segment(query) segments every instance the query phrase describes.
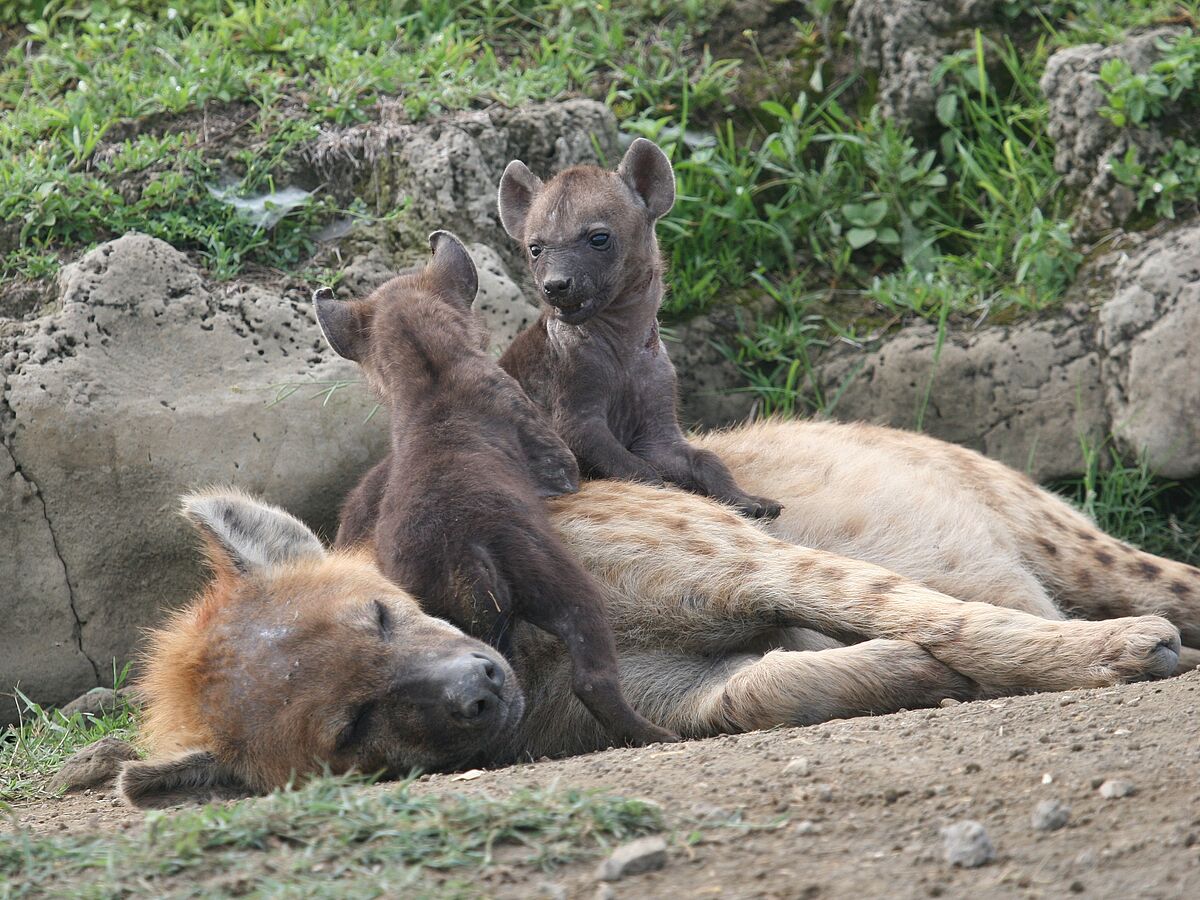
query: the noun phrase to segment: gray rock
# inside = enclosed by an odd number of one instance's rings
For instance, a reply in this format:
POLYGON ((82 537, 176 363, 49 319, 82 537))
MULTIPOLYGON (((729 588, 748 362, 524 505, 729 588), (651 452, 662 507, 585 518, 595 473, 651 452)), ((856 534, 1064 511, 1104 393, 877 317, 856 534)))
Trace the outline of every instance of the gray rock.
POLYGON ((858 420, 911 429, 915 428, 928 389, 921 428, 928 434, 976 449, 1042 479, 1071 475, 1083 470, 1080 434, 1097 438, 1106 433, 1108 423, 1100 380, 1101 358, 1095 346, 1094 325, 1060 317, 1008 327, 948 335, 938 355, 936 326, 926 323, 912 325, 868 354, 841 347, 818 367, 825 396, 842 392, 833 413, 839 420, 858 420))
POLYGON ((1055 831, 1064 827, 1069 823, 1071 811, 1070 807, 1056 800, 1045 800, 1038 803, 1031 814, 1031 824, 1034 829, 1040 831, 1055 831))
POLYGON ((734 333, 743 327, 739 321, 737 310, 718 309, 670 327, 664 331, 664 344, 677 372, 680 401, 680 419, 685 427, 722 427, 745 421, 755 408, 755 396, 747 392, 745 379, 723 351, 721 345, 732 345, 734 333))
POLYGON ((49 787, 52 792, 83 790, 107 785, 115 779, 124 763, 138 758, 138 754, 128 742, 112 736, 108 736, 75 752, 62 766, 50 782, 49 787))
POLYGON ((935 67, 950 53, 971 45, 974 27, 995 22, 1003 4, 1000 0, 948 0, 936 3, 925 0, 856 0, 849 13, 847 31, 857 44, 862 62, 878 72, 878 104, 884 115, 922 127, 932 123, 938 92, 932 77, 935 67))
POLYGON ((1193 223, 1151 240, 1127 256, 1121 253, 1115 275, 1116 290, 1101 309, 1099 341, 1105 355, 1102 371, 1109 417, 1120 448, 1131 455, 1144 451, 1155 471, 1167 477, 1187 478, 1200 474, 1200 370, 1194 360, 1200 337, 1200 224, 1193 223))
POLYGON ((99 716, 116 710, 121 702, 121 698, 113 689, 104 687, 96 687, 83 694, 61 708, 61 713, 68 718, 77 713, 94 716, 99 716))
POLYGON ((539 313, 539 306, 530 300, 509 275, 504 263, 496 251, 483 244, 476 243, 470 246, 470 251, 478 269, 479 287, 473 308, 488 330, 491 337, 491 350, 497 356, 501 355, 520 331, 537 320, 539 313))
POLYGON ((782 774, 803 777, 809 775, 811 768, 810 764, 807 758, 803 757, 793 757, 785 766, 782 774))
POLYGON ((1104 781, 1100 786, 1098 790, 1100 795, 1105 799, 1118 799, 1133 795, 1136 791, 1136 787, 1132 782, 1122 779, 1110 779, 1104 781))
POLYGON ((995 858, 995 849, 983 826, 978 821, 968 820, 952 824, 942 829, 943 855, 946 862, 952 865, 967 868, 976 868, 984 865, 995 858))
POLYGON ((665 840, 658 836, 647 836, 622 845, 597 867, 596 878, 601 881, 615 881, 626 877, 660 869, 665 866, 667 859, 667 845, 665 840))
POLYGON ((1046 131, 1055 143, 1055 169, 1062 174, 1065 187, 1081 190, 1075 227, 1081 238, 1090 239, 1124 223, 1135 209, 1133 192, 1115 181, 1108 166, 1110 159, 1123 156, 1132 145, 1144 163, 1166 150, 1169 144, 1154 123, 1144 128, 1118 129, 1098 112, 1105 103, 1103 86, 1099 76, 1102 65, 1113 59, 1124 59, 1136 73, 1143 73, 1159 58, 1158 42, 1182 34, 1182 29, 1160 28, 1130 36, 1117 45, 1084 44, 1057 51, 1048 61, 1040 86, 1050 105, 1046 131))
POLYGON ((859 350, 839 344, 816 363, 817 377, 825 396, 841 395, 831 415, 845 421, 864 421, 912 429, 928 388, 923 429, 932 435, 982 451, 1041 480, 1080 474, 1084 466, 1080 436, 1097 445, 1112 433, 1129 459, 1145 453, 1156 472, 1172 478, 1200 476, 1200 370, 1190 363, 1200 335, 1200 224, 1191 223, 1150 239, 1131 239, 1132 248, 1114 251, 1087 265, 1069 293, 1065 312, 1018 325, 950 334, 936 358, 937 330, 927 322, 911 325, 873 349, 859 350))
POLYGON ((520 250, 499 226, 496 191, 503 169, 511 159, 520 158, 542 177, 570 165, 585 162, 614 162, 620 157, 616 118, 604 104, 583 99, 461 113, 428 123, 412 124, 390 113, 386 104, 380 120, 322 133, 306 150, 307 162, 336 199, 347 206, 356 198, 364 200, 379 217, 404 210, 381 229, 368 228, 361 232, 368 242, 357 249, 353 238, 345 244, 351 257, 357 252, 367 254, 373 245, 383 246, 397 268, 416 262, 427 253, 426 235, 438 227, 453 231, 466 242, 479 241, 498 249, 512 271, 519 271, 520 250))
MULTIPOLYGON (((130 660, 141 630, 187 598, 203 579, 196 538, 174 510, 185 490, 215 483, 233 483, 292 510, 331 536, 339 502, 387 442, 382 418, 364 424, 375 400, 358 384, 337 392, 326 407, 309 399, 319 388, 308 386, 290 400, 271 406, 279 385, 360 379, 355 367, 327 352, 311 317, 307 295, 284 296, 253 286, 208 287, 183 255, 161 241, 133 233, 101 246, 61 271, 57 308, 46 317, 6 326, 0 345, 0 578, 9 587, 0 594, 0 615, 9 625, 0 631, 0 692, 16 684, 36 702, 61 704, 110 677, 113 659, 130 660)), ((16 710, 3 708, 0 718, 11 719, 16 710)))

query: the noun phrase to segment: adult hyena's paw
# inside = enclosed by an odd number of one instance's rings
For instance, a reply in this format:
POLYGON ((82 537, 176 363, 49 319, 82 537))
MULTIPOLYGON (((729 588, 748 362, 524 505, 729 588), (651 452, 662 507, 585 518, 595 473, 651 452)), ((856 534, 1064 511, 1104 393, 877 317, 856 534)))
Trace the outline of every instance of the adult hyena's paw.
POLYGON ((1155 615, 1110 620, 1102 624, 1112 627, 1101 663, 1111 674, 1113 682, 1127 682, 1163 678, 1173 674, 1179 663, 1181 644, 1179 631, 1168 621, 1155 615))

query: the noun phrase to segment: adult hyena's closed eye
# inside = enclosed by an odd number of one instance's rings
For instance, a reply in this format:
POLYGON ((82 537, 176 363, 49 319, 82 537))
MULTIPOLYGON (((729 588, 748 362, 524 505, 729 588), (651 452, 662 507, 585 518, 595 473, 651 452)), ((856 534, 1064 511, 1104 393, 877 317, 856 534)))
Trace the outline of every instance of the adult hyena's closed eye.
POLYGON ((664 294, 663 269, 655 234, 655 223, 672 208, 676 191, 670 161, 654 143, 640 138, 633 143, 615 173, 587 165, 567 169, 545 184, 518 160, 509 164, 500 183, 500 216, 508 234, 524 245, 533 278, 545 305, 540 320, 520 334, 500 362, 547 413, 587 474, 654 484, 665 482, 731 504, 751 518, 775 518, 782 508, 777 501, 744 492, 719 458, 688 443, 678 422, 676 375, 659 335, 657 315, 664 294))

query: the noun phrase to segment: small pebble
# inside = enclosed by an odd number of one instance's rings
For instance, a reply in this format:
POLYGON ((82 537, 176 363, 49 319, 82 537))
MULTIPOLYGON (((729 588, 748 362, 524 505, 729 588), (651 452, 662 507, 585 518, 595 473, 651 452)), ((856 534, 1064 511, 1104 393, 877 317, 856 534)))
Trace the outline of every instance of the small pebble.
POLYGON ((995 849, 984 827, 978 821, 968 820, 953 824, 942 829, 943 853, 947 863, 965 868, 975 868, 986 864, 995 857, 995 849))
POLYGON ((660 869, 665 866, 667 859, 667 843, 662 837, 652 836, 640 838, 622 845, 598 866, 595 874, 598 881, 615 881, 626 877, 660 869))
POLYGON ((793 757, 785 766, 783 772, 786 775, 793 775, 803 777, 810 774, 810 765, 808 759, 804 757, 793 757))
POLYGON ((1053 831, 1061 829, 1069 823, 1071 808, 1056 800, 1044 800, 1037 804, 1032 814, 1031 823, 1034 829, 1040 831, 1053 831))
POLYGON ((939 704, 941 708, 947 708, 960 705, 961 701, 948 697, 942 699, 939 704))
POLYGON ((1106 799, 1114 799, 1123 798, 1131 795, 1136 792, 1136 787, 1132 782, 1121 779, 1110 779, 1105 781, 1100 785, 1099 790, 1100 795, 1106 799))

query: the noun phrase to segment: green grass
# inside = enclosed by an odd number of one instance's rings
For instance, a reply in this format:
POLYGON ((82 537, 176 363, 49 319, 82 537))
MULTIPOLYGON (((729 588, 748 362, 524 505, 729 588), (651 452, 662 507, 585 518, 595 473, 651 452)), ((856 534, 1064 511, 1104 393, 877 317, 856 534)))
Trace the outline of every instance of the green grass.
POLYGON ((640 109, 672 109, 683 86, 708 104, 718 104, 730 88, 734 64, 687 52, 689 35, 713 4, 510 2, 504 0, 341 3, 195 0, 185 3, 91 3, 85 13, 56 4, 17 2, 9 12, 25 17, 0 74, 0 238, 0 275, 43 275, 47 253, 74 251, 134 228, 203 254, 217 277, 231 277, 251 262, 292 269, 310 255, 314 227, 339 212, 319 193, 271 228, 260 228, 213 195, 214 185, 245 195, 274 191, 295 175, 297 150, 320 129, 368 120, 382 98, 397 97, 412 120, 497 101, 512 105, 585 90, 640 109), (230 109, 238 123, 216 139, 204 140, 197 123, 179 118, 206 107, 230 109), (121 128, 132 121, 150 127, 121 128))
POLYGON ((1104 531, 1154 554, 1200 566, 1200 481, 1181 483, 1156 476, 1145 460, 1129 464, 1107 443, 1104 447, 1084 445, 1085 473, 1082 477, 1058 482, 1051 487, 1070 499, 1095 520, 1104 531))
POLYGON ((417 797, 407 784, 364 790, 362 779, 325 777, 296 790, 279 792, 261 800, 149 815, 145 827, 133 833, 39 837, 20 832, 0 843, 0 892, 12 897, 105 896, 139 897, 248 895, 253 896, 478 896, 484 893, 477 879, 502 856, 504 865, 541 870, 597 855, 616 842, 663 828, 660 811, 650 803, 570 790, 537 790, 498 799, 480 796, 417 797))
MULTIPOLYGON (((872 75, 831 65, 826 55, 851 53, 843 28, 848 4, 817 0, 777 28, 792 29, 784 59, 771 58, 754 32, 723 49, 705 43, 724 23, 726 0, 579 2, 568 0, 415 0, 358 4, 248 0, 89 4, 87 15, 58 2, 8 0, 0 11, 14 22, 0 80, 0 277, 48 278, 59 260, 134 228, 201 255, 212 277, 232 278, 254 265, 299 272, 311 264, 317 227, 339 215, 371 218, 361 200, 342 211, 311 177, 301 152, 320 130, 371 120, 385 102, 415 121, 466 108, 584 95, 608 102, 626 132, 660 140, 677 166, 679 200, 659 229, 671 267, 665 316, 683 319, 717 304, 749 304, 768 294, 776 300, 772 314, 745 316, 749 330, 730 348, 766 409, 785 413, 830 407, 805 377, 817 348, 833 339, 868 342, 911 319, 927 319, 943 329, 1037 315, 1058 305, 1087 251, 1070 237, 1073 196, 1060 188, 1038 80, 1053 49, 1084 40, 1116 41, 1127 28, 1189 19, 1200 4, 1142 0, 1062 0, 1005 4, 1010 24, 972 35, 936 69, 937 121, 931 132, 911 133, 875 110, 872 75), (247 219, 218 195, 259 196, 296 183, 312 194, 268 228, 247 219), (223 123, 217 137, 203 137, 201 109, 223 123)), ((1189 37, 1169 49, 1148 77, 1110 66, 1106 115, 1130 129, 1192 109, 1200 41, 1189 37)), ((1147 215, 1169 216, 1200 198, 1200 147, 1183 133, 1161 158, 1115 160, 1114 175, 1134 189, 1147 215)), ((399 209, 369 211, 386 219, 408 214, 399 209)))
MULTIPOLYGON (((68 757, 81 748, 109 735, 129 740, 135 732, 135 711, 124 698, 118 708, 98 716, 77 713, 67 718, 60 710, 43 708, 26 697, 18 690, 15 696, 3 699, 16 704, 19 720, 17 724, 6 726, 0 737, 0 806, 47 796, 47 783, 68 757)), ((114 665, 114 681, 118 689, 123 685, 129 670, 129 666, 118 672, 114 665)))

